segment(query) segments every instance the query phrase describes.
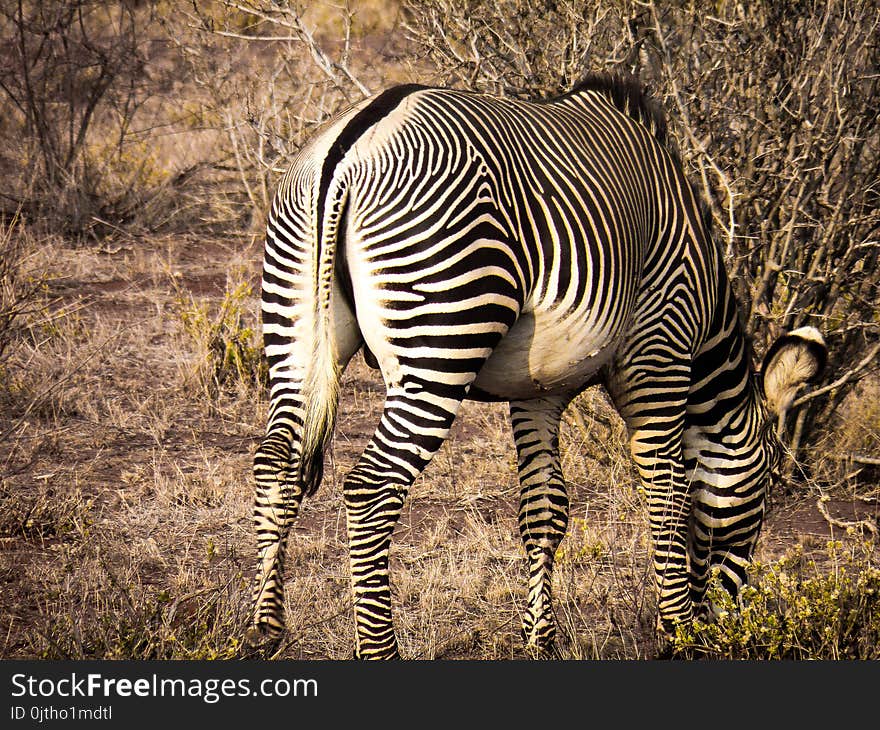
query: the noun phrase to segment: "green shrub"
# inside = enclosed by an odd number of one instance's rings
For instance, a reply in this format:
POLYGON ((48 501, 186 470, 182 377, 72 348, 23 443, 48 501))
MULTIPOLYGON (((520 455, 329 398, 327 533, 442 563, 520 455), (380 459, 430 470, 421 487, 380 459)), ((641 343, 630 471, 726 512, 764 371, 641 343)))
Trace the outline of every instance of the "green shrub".
POLYGON ((189 593, 167 588, 158 589, 126 581, 105 563, 106 586, 95 610, 71 607, 56 612, 47 626, 38 632, 37 651, 40 658, 55 660, 131 659, 138 660, 211 660, 230 659, 238 656, 241 650, 239 639, 243 618, 238 599, 247 581, 239 574, 223 584, 212 584, 189 593))
POLYGON ((207 302, 198 302, 188 293, 184 294, 178 288, 177 305, 184 332, 196 346, 197 353, 192 375, 211 398, 216 397, 222 390, 236 386, 259 387, 267 381, 267 365, 263 354, 259 336, 247 322, 252 317, 246 305, 252 294, 252 286, 244 281, 236 284, 228 283, 223 299, 215 313, 207 302))
POLYGON ((766 564, 757 562, 753 565, 751 583, 743 589, 738 602, 731 598, 716 581, 710 588, 709 596, 715 605, 718 614, 714 621, 695 621, 692 625, 679 627, 673 641, 673 655, 679 658, 753 659, 880 659, 880 566, 870 544, 847 554, 839 542, 828 542, 828 566, 824 569, 800 549, 780 561, 766 564))
POLYGON ((608 550, 607 546, 597 537, 591 533, 588 522, 578 517, 572 517, 566 538, 556 551, 555 562, 559 565, 573 565, 582 563, 599 561, 606 557, 608 550))
POLYGON ((17 537, 38 541, 44 538, 65 538, 85 535, 92 522, 93 501, 84 497, 79 489, 74 489, 68 493, 58 492, 48 488, 37 489, 26 493, 0 479, 0 537, 17 537))

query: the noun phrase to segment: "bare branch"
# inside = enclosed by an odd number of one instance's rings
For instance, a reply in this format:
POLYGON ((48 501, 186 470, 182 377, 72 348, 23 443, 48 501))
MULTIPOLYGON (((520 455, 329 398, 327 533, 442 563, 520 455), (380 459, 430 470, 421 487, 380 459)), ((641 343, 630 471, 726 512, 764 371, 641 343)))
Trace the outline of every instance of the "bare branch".
POLYGON ((872 364, 877 364, 877 357, 880 352, 880 342, 876 342, 869 350, 865 356, 854 366, 846 370, 842 375, 832 382, 824 386, 811 391, 801 396, 794 401, 791 407, 795 408, 851 383, 857 382, 872 364))
POLYGON ((844 520, 834 517, 829 513, 827 505, 827 497, 822 496, 817 500, 816 505, 818 510, 822 516, 830 525, 842 528, 846 530, 866 530, 876 537, 878 533, 878 526, 875 520, 869 517, 859 520, 844 520))
MULTIPOLYGON (((253 36, 245 36, 249 39, 270 40, 268 39, 283 40, 296 39, 305 43, 316 65, 332 83, 342 90, 346 89, 342 76, 356 88, 363 98, 371 96, 372 92, 351 70, 346 62, 334 62, 315 37, 313 32, 306 27, 299 13, 289 7, 268 6, 271 10, 264 9, 264 6, 253 3, 240 3, 233 0, 224 0, 228 6, 272 24, 294 31, 293 35, 285 38, 253 36)), ((350 27, 351 18, 350 13, 346 16, 346 26, 350 27)))

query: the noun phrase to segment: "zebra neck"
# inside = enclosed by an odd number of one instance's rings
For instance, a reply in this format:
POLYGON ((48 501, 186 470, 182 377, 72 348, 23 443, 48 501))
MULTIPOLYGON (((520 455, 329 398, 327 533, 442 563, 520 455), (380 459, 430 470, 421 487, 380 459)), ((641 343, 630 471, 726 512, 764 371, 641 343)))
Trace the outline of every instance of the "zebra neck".
POLYGON ((746 455, 756 448, 766 414, 757 389, 757 379, 752 369, 750 349, 744 335, 729 282, 725 277, 719 281, 719 303, 707 337, 692 362, 692 385, 688 396, 687 417, 687 429, 691 434, 691 440, 714 444, 714 448, 724 450, 726 459, 751 458, 746 455))

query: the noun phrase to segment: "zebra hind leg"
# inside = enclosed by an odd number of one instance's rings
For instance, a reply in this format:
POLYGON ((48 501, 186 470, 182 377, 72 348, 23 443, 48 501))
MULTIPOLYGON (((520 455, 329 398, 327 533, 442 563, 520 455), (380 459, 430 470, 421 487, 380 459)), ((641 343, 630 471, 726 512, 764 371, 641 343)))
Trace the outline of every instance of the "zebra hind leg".
POLYGON ((252 623, 245 637, 247 644, 252 648, 267 651, 276 645, 284 630, 284 604, 283 565, 286 542, 289 529, 299 510, 303 492, 288 475, 296 473, 297 464, 291 458, 291 442, 287 433, 270 432, 261 443, 254 457, 254 470, 256 489, 253 517, 257 533, 258 567, 254 582, 252 623))
POLYGON ((409 488, 448 436, 455 414, 447 410, 451 403, 457 412, 460 398, 434 398, 426 391, 416 392, 389 391, 378 428, 355 466, 345 479, 343 487, 347 518, 356 636, 355 659, 398 659, 399 655, 393 627, 389 573, 389 557, 391 538, 409 488))
MULTIPOLYGON (((709 563, 712 540, 711 529, 704 531, 698 521, 696 511, 692 510, 689 520, 688 549, 688 558, 690 577, 690 595, 694 616, 702 619, 706 614, 704 601, 709 579, 709 563)), ((695 496, 694 503, 698 501, 695 496)))
POLYGON ((529 564, 529 585, 527 606, 523 619, 523 635, 527 650, 539 656, 552 653, 556 634, 556 624, 552 606, 552 571, 556 551, 567 529, 569 503, 559 463, 558 435, 559 423, 566 401, 561 399, 536 399, 510 403, 510 412, 518 461, 518 471, 521 489, 518 521, 529 564))

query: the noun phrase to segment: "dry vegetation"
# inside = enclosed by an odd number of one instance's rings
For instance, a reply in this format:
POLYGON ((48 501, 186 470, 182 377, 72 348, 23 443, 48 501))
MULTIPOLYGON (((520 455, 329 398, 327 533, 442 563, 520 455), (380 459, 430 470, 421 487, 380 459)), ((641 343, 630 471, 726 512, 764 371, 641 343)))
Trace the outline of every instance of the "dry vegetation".
MULTIPOLYGON (((277 173, 314 127, 347 103, 397 81, 448 82, 510 94, 543 96, 565 88, 586 67, 639 69, 666 103, 688 164, 703 188, 752 312, 758 348, 772 328, 818 322, 838 356, 810 415, 791 418, 798 454, 788 486, 776 490, 759 548, 756 588, 747 610, 678 638, 684 656, 876 657, 880 638, 877 529, 880 468, 880 412, 876 371, 878 126, 864 110, 877 85, 876 4, 848 36, 834 34, 850 17, 804 15, 794 22, 766 16, 770 2, 741 18, 734 3, 716 2, 704 23, 665 3, 384 2, 306 3, 301 12, 258 0, 204 3, 2 0, 0 75, 0 254, 0 658, 214 658, 240 656, 255 550, 250 521, 251 455, 265 422, 258 330, 260 231, 277 173), (748 47, 761 33, 748 25, 785 27, 789 56, 763 55, 747 76, 736 53, 724 64, 679 48, 717 50, 735 36, 748 47), (755 89, 770 89, 792 85, 802 120, 761 120, 755 89), (835 107, 816 102, 848 69, 829 64, 834 55, 859 55, 835 107), (810 637, 816 621, 837 627, 833 636, 810 637), (798 38, 814 56, 797 55, 798 38)), ((395 537, 392 571, 402 654, 415 658, 518 658, 527 575, 515 521, 518 486, 505 407, 467 402, 448 443, 413 488, 395 537)), ((650 658, 656 654, 646 522, 619 419, 599 391, 589 391, 567 412, 561 438, 573 512, 555 578, 562 658, 650 658)), ((383 404, 382 384, 358 356, 348 372, 326 481, 294 527, 287 566, 288 636, 277 653, 283 658, 347 658, 353 645, 341 481, 371 434, 383 404)))

